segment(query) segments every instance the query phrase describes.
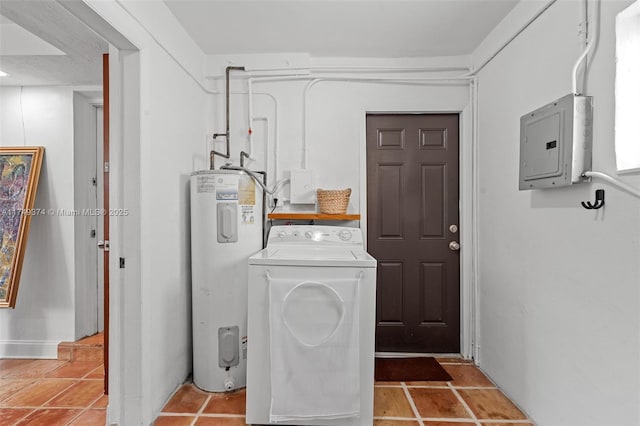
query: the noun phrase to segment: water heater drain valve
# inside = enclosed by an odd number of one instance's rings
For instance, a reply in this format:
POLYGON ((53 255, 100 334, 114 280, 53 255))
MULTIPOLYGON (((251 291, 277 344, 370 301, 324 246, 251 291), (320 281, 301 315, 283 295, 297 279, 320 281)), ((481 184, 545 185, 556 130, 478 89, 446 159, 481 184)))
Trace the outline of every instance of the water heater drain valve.
POLYGON ((230 391, 234 389, 235 387, 235 380, 231 377, 227 377, 224 381, 224 387, 226 391, 230 391))

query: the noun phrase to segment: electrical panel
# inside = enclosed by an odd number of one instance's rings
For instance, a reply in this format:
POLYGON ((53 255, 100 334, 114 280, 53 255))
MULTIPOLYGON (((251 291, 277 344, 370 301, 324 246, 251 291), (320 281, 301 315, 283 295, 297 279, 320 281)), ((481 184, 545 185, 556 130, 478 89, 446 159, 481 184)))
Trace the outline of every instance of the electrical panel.
POLYGON ((591 169, 592 135, 593 122, 592 117, 592 97, 570 94, 520 117, 520 159, 519 190, 528 190, 567 186, 589 180, 581 175, 591 169))

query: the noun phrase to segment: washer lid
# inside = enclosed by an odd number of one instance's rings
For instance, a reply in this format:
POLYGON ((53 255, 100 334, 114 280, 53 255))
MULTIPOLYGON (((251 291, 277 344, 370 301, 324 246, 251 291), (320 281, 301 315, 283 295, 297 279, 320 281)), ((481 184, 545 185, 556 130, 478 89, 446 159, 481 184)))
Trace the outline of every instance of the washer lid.
POLYGON ((249 265, 271 265, 294 266, 327 266, 350 267, 376 267, 376 261, 373 257, 363 250, 359 248, 340 248, 311 247, 301 248, 303 247, 279 246, 281 247, 267 248, 262 250, 249 258, 249 265))

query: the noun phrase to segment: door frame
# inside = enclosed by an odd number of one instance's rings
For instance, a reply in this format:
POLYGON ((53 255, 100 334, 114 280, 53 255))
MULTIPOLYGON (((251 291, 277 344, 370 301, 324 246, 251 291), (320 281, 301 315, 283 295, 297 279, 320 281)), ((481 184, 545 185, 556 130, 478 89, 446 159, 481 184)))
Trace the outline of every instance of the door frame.
MULTIPOLYGON (((86 251, 82 249, 82 254, 87 256, 84 260, 89 260, 92 264, 95 260, 96 267, 95 269, 96 279, 89 285, 97 287, 89 289, 88 281, 77 281, 78 268, 76 265, 76 286, 84 286, 84 290, 79 294, 76 287, 75 309, 76 315, 75 321, 74 340, 80 339, 100 331, 99 322, 100 307, 99 292, 100 291, 98 258, 99 254, 96 244, 97 238, 85 240, 87 246, 91 245, 93 251, 88 255, 86 251)), ((88 116, 89 120, 87 129, 88 133, 84 135, 82 143, 88 140, 93 145, 93 150, 102 149, 102 145, 98 139, 98 109, 103 107, 103 101, 102 86, 85 86, 81 87, 74 87, 74 127, 79 113, 88 116), (84 102, 76 112, 75 94, 84 97, 84 102)), ((90 178, 95 176, 93 170, 90 174, 82 173, 75 176, 74 185, 74 193, 88 184, 90 178)), ((79 216, 85 216, 81 214, 81 209, 95 209, 99 206, 95 203, 87 205, 73 204, 79 216)), ((82 159, 87 152, 77 153, 77 136, 74 129, 74 155, 82 159)), ((76 230, 82 239, 87 238, 86 229, 76 230)), ((96 188, 96 195, 100 196, 99 188, 96 188)), ((95 158, 96 151, 89 153, 95 158)), ((99 218, 93 217, 97 222, 99 218)), ((86 162, 86 158, 80 161, 86 162)))
MULTIPOLYGON (((460 232, 460 350, 463 357, 467 359, 473 358, 477 360, 478 347, 477 343, 475 307, 477 303, 475 275, 474 270, 477 257, 475 237, 475 215, 477 211, 477 198, 475 194, 474 178, 477 168, 475 141, 473 136, 472 95, 468 104, 462 111, 442 110, 427 110, 415 111, 366 108, 362 116, 360 146, 360 162, 359 167, 360 195, 359 206, 367 206, 367 179, 366 114, 403 114, 407 115, 418 114, 459 114, 460 119, 459 136, 459 179, 460 191, 459 196, 460 232)), ((368 242, 366 242, 368 225, 367 208, 361 207, 360 227, 364 235, 366 248, 368 242)))
POLYGON ((144 411, 150 411, 148 401, 143 399, 142 352, 140 281, 139 218, 139 161, 141 114, 141 69, 140 50, 134 42, 147 37, 135 25, 131 26, 132 18, 122 6, 113 3, 84 0, 77 2, 64 2, 63 6, 82 23, 94 31, 109 43, 109 82, 110 106, 109 183, 110 187, 109 200, 112 206, 126 206, 130 213, 128 217, 110 216, 109 221, 111 240, 109 264, 104 267, 110 271, 108 316, 109 362, 110 367, 107 380, 109 384, 109 401, 107 409, 107 424, 141 424, 144 411), (125 247, 127 255, 127 269, 121 267, 120 258, 124 259, 125 247), (109 23, 119 19, 122 24, 116 29, 109 23))

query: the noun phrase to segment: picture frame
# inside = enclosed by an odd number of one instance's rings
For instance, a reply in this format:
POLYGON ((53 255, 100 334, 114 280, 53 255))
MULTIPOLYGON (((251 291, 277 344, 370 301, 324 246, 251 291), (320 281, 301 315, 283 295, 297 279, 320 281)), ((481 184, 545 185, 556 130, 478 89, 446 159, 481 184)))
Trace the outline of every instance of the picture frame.
POLYGON ((41 167, 44 154, 44 147, 23 147, 0 147, 0 308, 15 308, 19 284, 31 220, 32 216, 47 214, 45 210, 34 209, 34 205, 41 167))

